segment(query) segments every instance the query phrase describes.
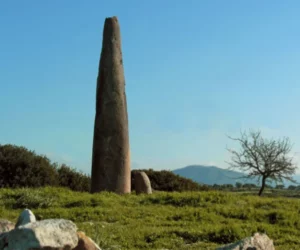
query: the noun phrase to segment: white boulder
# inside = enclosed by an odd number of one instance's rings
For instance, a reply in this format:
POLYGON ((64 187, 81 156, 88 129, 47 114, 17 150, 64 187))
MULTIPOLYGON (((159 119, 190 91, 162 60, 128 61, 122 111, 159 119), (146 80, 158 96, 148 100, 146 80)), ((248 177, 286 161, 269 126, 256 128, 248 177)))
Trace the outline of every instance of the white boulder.
POLYGON ((218 248, 215 250, 249 250, 253 249, 258 250, 275 250, 275 248, 273 244, 273 240, 272 240, 265 234, 263 234, 255 233, 254 236, 246 238, 235 243, 218 248))
POLYGON ((78 243, 77 228, 75 224, 71 221, 62 219, 50 219, 46 220, 38 221, 22 225, 7 233, 3 236, 2 243, 0 243, 0 250, 27 250, 32 248, 39 249, 45 249, 49 250, 54 249, 62 249, 66 250, 75 248, 78 243))
POLYGON ((36 218, 32 211, 28 209, 24 209, 19 216, 16 224, 15 227, 16 228, 22 225, 24 225, 28 223, 35 222, 36 220, 36 218))

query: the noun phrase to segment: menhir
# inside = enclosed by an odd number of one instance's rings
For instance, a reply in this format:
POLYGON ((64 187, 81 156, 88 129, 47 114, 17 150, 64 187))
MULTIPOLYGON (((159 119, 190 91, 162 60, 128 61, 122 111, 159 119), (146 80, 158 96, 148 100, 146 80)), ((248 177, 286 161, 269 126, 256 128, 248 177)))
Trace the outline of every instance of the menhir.
POLYGON ((99 66, 99 71, 97 80, 96 107, 94 130, 92 164, 91 185, 91 192, 110 191, 118 193, 128 193, 131 191, 129 139, 128 128, 127 101, 126 102, 124 73, 121 46, 121 42, 120 29, 117 17, 106 18, 104 26, 102 48, 99 66))

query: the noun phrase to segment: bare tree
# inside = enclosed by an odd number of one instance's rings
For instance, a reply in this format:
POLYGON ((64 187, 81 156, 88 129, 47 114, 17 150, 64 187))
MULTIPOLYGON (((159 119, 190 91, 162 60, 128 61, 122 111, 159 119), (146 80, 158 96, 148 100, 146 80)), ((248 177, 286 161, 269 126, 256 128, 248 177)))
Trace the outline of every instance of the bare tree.
POLYGON ((232 155, 231 162, 228 162, 229 166, 229 169, 239 170, 246 174, 241 178, 251 178, 258 177, 258 181, 261 181, 261 187, 258 194, 260 196, 264 190, 267 180, 283 183, 283 178, 296 184, 296 182, 292 177, 295 173, 297 167, 293 162, 293 158, 288 156, 292 148, 289 138, 278 139, 280 140, 268 139, 262 138, 260 131, 249 131, 249 135, 245 132, 241 133, 240 138, 236 138, 228 137, 232 140, 239 142, 241 147, 240 152, 231 149, 227 149, 232 155))

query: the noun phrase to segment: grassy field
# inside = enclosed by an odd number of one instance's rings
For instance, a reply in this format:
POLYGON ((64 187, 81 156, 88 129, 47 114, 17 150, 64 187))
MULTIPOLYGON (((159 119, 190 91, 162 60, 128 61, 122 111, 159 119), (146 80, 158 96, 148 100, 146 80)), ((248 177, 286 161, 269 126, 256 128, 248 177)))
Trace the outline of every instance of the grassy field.
POLYGON ((300 243, 300 200, 296 199, 280 197, 259 197, 247 194, 226 192, 196 192, 174 193, 158 192, 152 195, 118 195, 111 193, 94 194, 73 192, 67 189, 46 187, 39 189, 0 189, 0 217, 16 222, 18 215, 24 207, 32 210, 38 218, 44 219, 53 218, 62 218, 69 219, 75 222, 79 229, 83 231, 98 243, 102 249, 211 249, 243 238, 251 235, 255 232, 264 232, 273 239, 276 249, 283 250, 299 249, 300 243))

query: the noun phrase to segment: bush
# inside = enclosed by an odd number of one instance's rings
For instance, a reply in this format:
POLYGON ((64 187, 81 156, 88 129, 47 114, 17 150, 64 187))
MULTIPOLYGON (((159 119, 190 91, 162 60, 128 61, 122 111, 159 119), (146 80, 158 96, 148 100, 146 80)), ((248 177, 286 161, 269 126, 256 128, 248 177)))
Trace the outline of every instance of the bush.
POLYGON ((56 170, 56 165, 51 163, 49 159, 45 156, 37 155, 34 151, 30 151, 24 147, 17 146, 8 144, 9 145, 0 145, 0 187, 9 187, 13 188, 22 187, 39 187, 49 185, 54 186, 58 185, 58 174, 56 170))
MULTIPOLYGON (((90 192, 91 177, 81 172, 77 172, 75 169, 63 164, 59 168, 56 163, 52 163, 46 156, 38 155, 36 153, 25 148, 13 145, 0 145, 0 188, 6 187, 11 188, 33 187, 56 186, 67 187, 74 191, 86 192, 90 192)), ((209 190, 209 187, 205 185, 201 185, 189 179, 177 175, 170 171, 155 171, 150 169, 148 170, 143 170, 148 176, 151 182, 151 185, 154 190, 163 191, 175 191, 179 192, 186 191, 194 191, 209 190)), ((134 183, 135 173, 140 170, 133 170, 131 173, 131 180, 132 190, 135 190, 134 183)))
POLYGON ((8 144, 6 145, 0 145, 0 188, 5 188, 3 187, 11 188, 34 187, 57 186, 67 187, 74 191, 89 192, 90 188, 90 177, 81 172, 76 172, 76 170, 64 164, 59 167, 56 163, 52 163, 46 156, 38 155, 33 151, 31 151, 23 147, 8 144))
POLYGON ((155 171, 151 169, 147 170, 132 170, 131 175, 131 180, 132 190, 135 190, 134 182, 135 174, 140 171, 144 171, 148 176, 150 180, 152 188, 155 190, 162 191, 174 191, 178 192, 187 191, 192 191, 209 190, 209 187, 205 185, 201 185, 195 182, 190 179, 182 177, 173 173, 174 172, 164 170, 160 171, 155 171))
POLYGON ((293 185, 289 185, 288 188, 288 190, 296 190, 297 188, 297 186, 293 185))
POLYGON ((58 169, 59 181, 59 185, 63 187, 67 187, 74 191, 86 192, 90 192, 90 188, 91 178, 87 175, 81 172, 76 172, 76 170, 64 164, 58 169))
POLYGON ((22 209, 29 208, 33 209, 40 208, 47 208, 53 206, 54 202, 54 199, 50 197, 45 197, 44 193, 40 190, 36 189, 34 190, 24 189, 17 198, 12 208, 15 209, 22 209))

